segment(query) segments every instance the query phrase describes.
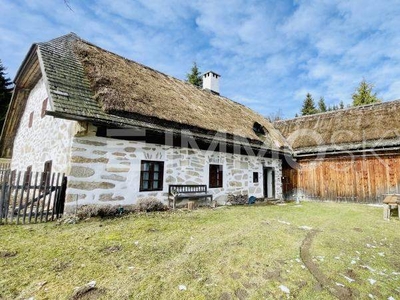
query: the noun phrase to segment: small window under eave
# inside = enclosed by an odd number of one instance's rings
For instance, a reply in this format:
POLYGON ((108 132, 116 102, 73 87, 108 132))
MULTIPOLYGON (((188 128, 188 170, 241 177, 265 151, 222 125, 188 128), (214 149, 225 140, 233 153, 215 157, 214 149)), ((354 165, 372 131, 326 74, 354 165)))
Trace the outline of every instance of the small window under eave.
POLYGON ((254 121, 253 127, 253 131, 258 135, 266 135, 266 131, 265 127, 260 124, 261 123, 255 122, 254 121))

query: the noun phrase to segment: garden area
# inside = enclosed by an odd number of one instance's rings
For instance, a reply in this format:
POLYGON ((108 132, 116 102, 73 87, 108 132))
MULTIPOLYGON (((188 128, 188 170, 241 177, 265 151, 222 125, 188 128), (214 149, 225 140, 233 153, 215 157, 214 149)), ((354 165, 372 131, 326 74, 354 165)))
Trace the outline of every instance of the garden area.
POLYGON ((213 209, 207 208, 146 213, 135 213, 113 218, 92 218, 73 224, 58 222, 29 225, 0 225, 0 299, 232 299, 397 299, 400 292, 400 221, 396 216, 385 222, 382 217, 382 207, 346 203, 318 202, 302 202, 299 206, 292 202, 280 205, 227 206, 213 209))

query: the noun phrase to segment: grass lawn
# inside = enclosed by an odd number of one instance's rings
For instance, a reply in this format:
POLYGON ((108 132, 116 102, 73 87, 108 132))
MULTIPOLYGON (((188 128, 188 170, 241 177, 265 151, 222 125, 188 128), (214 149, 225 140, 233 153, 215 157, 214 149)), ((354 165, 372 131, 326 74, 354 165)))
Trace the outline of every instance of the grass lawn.
POLYGON ((334 290, 340 288, 347 289, 349 298, 399 299, 400 291, 400 221, 396 218, 384 222, 382 209, 365 205, 304 202, 300 204, 234 207, 133 215, 115 219, 93 219, 73 225, 58 225, 54 223, 21 226, 9 225, 0 226, 0 299, 70 299, 76 287, 81 287, 91 281, 96 281, 96 288, 78 299, 285 299, 289 298, 308 299, 335 299, 334 290), (315 268, 313 274, 309 270, 310 265, 315 268), (312 275, 322 276, 318 280, 312 275))

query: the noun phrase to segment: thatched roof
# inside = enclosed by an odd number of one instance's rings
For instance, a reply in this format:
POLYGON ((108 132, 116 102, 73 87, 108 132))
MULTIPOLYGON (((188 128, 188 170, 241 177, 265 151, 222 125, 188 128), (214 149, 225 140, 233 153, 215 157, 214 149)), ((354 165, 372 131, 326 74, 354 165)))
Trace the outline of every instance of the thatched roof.
POLYGON ((260 140, 259 136, 253 131, 253 126, 256 121, 267 129, 268 134, 266 140, 262 139, 270 147, 279 149, 280 146, 284 146, 285 142, 282 137, 267 120, 247 107, 226 98, 201 89, 193 85, 162 73, 150 68, 107 51, 79 39, 75 45, 75 49, 83 65, 96 99, 104 111, 110 114, 129 116, 129 114, 150 117, 155 119, 171 121, 178 124, 187 125, 213 132, 223 132, 254 140, 260 140))
MULTIPOLYGON (((247 107, 226 98, 198 88, 192 85, 100 48, 71 33, 47 42, 34 44, 28 56, 38 56, 41 63, 41 72, 47 83, 52 109, 46 113, 54 116, 78 120, 86 120, 95 124, 113 128, 147 128, 162 132, 169 131, 178 132, 182 129, 189 130, 199 138, 212 139, 215 134, 222 133, 226 136, 226 140, 231 142, 247 140, 252 144, 262 148, 282 152, 288 152, 288 145, 283 137, 270 122, 247 107), (253 129, 255 123, 259 123, 266 133, 265 135, 256 134, 253 129)), ((18 89, 20 75, 26 72, 24 63, 17 74, 16 85, 18 89)))
POLYGON ((385 102, 377 104, 355 107, 324 113, 306 116, 288 120, 278 121, 274 123, 275 128, 279 130, 284 136, 292 147, 295 152, 300 153, 307 153, 340 150, 379 149, 377 148, 400 146, 400 123, 398 122, 400 118, 400 100, 389 102, 385 102))

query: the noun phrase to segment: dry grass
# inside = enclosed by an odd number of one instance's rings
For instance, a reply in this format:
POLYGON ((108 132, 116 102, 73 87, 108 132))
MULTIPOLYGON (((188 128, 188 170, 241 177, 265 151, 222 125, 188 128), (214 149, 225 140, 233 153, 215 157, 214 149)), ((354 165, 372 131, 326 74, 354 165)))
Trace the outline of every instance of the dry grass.
POLYGON ((294 149, 298 149, 326 145, 335 145, 360 143, 364 141, 377 141, 395 139, 400 138, 400 128, 395 121, 398 117, 400 109, 400 101, 393 101, 377 104, 340 110, 326 113, 307 116, 289 120, 278 121, 274 123, 275 127, 287 138, 294 149))
POLYGON ((27 226, 0 226, 1 243, 0 252, 14 254, 0 256, 0 299, 25 299, 31 297, 38 299, 69 299, 74 293, 75 287, 83 287, 95 279, 97 289, 92 289, 86 299, 255 299, 334 299, 327 289, 320 287, 317 281, 305 267, 300 259, 300 248, 309 231, 298 227, 305 226, 320 229, 311 243, 310 254, 314 263, 331 283, 345 284, 356 298, 367 299, 369 293, 383 300, 400 293, 400 241, 398 237, 400 222, 394 219, 389 222, 382 220, 382 209, 363 205, 326 203, 303 203, 300 207, 293 204, 283 206, 229 207, 214 209, 202 209, 189 212, 180 211, 133 215, 117 219, 100 220, 96 219, 73 225, 42 224, 27 226), (281 285, 291 290, 288 296, 281 290, 281 285), (350 283, 344 276, 356 280, 350 283), (179 290, 180 285, 186 286, 186 290, 179 290), (368 279, 377 280, 372 285, 368 279))
POLYGON ((174 78, 137 63, 124 58, 82 41, 77 41, 75 49, 84 66, 86 74, 89 79, 96 98, 102 106, 103 110, 110 113, 130 113, 178 123, 216 132, 224 132, 258 141, 261 139, 253 132, 253 123, 257 122, 264 126, 268 132, 266 140, 262 139, 269 148, 277 149, 286 144, 283 138, 265 118, 246 107, 228 99, 197 88, 193 85, 174 78))

